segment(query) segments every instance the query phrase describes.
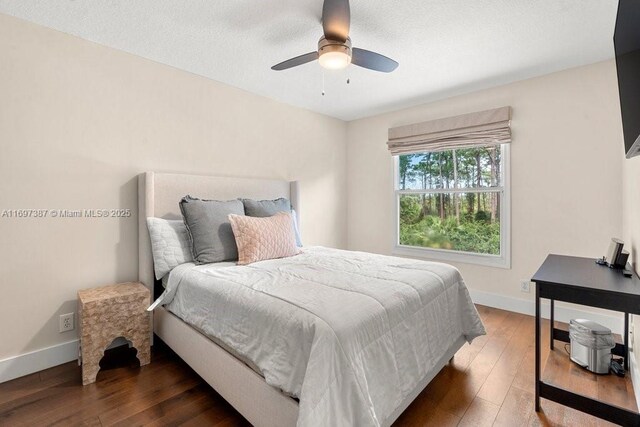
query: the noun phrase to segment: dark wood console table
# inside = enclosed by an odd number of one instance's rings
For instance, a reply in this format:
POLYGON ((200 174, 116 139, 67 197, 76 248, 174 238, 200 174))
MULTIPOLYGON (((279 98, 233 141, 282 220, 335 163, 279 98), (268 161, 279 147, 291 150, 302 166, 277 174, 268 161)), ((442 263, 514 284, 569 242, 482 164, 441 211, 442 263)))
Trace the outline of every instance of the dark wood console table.
POLYGON ((624 313, 624 332, 622 344, 617 344, 611 353, 624 357, 624 368, 628 370, 628 342, 629 314, 640 314, 640 280, 635 274, 630 278, 622 276, 622 272, 595 264, 595 259, 556 255, 550 254, 532 278, 536 285, 535 362, 535 410, 540 411, 540 397, 545 398, 606 420, 625 426, 640 426, 640 414, 548 384, 541 380, 540 298, 550 299, 550 348, 554 349, 554 339, 569 343, 569 332, 554 327, 554 300, 563 301, 583 305, 617 311, 624 313))

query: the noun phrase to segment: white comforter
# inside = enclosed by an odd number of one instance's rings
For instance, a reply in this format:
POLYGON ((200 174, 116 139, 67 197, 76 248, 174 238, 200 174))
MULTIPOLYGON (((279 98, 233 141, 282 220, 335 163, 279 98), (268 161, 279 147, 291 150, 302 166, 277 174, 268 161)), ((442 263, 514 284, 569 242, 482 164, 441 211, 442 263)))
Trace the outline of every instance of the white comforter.
POLYGON ((295 257, 260 262, 245 266, 227 266, 183 264, 172 271, 162 303, 172 312, 207 334, 218 339, 255 364, 262 371, 267 383, 299 398, 299 426, 377 426, 382 424, 444 355, 447 349, 462 336, 468 341, 486 333, 459 271, 450 265, 311 246, 295 257))

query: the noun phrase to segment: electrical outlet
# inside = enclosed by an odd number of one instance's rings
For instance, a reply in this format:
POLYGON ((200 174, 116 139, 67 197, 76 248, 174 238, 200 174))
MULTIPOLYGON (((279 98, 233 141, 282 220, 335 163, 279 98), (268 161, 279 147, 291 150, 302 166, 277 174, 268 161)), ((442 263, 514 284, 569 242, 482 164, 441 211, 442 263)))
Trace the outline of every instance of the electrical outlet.
POLYGON ((528 280, 524 279, 525 280, 521 280, 520 284, 520 288, 521 292, 528 293, 530 292, 530 283, 532 283, 528 280))
POLYGON ((59 320, 59 332, 63 332, 70 331, 74 329, 74 312, 60 315, 59 320))

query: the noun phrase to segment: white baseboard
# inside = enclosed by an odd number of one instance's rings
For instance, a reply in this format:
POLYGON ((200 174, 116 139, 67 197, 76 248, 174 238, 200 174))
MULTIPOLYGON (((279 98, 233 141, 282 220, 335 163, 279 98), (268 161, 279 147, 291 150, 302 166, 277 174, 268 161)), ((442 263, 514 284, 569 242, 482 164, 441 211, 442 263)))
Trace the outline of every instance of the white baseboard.
MULTIPOLYGON (((79 339, 70 341, 49 347, 4 359, 0 361, 0 383, 24 376, 76 360, 78 359, 79 339)), ((131 343, 122 337, 117 337, 107 348, 107 350, 124 345, 131 345, 131 343)))
POLYGON ((631 375, 631 379, 635 396, 636 397, 637 407, 640 408, 640 370, 637 364, 637 360, 633 351, 629 352, 629 374, 631 375))
POLYGON ((23 354, 0 360, 0 383, 4 382, 36 372, 78 359, 78 341, 80 340, 76 339, 71 341, 23 354))
MULTIPOLYGON (((622 334, 624 329, 623 315, 607 314, 591 311, 587 309, 569 307, 555 303, 555 320, 568 323, 570 319, 585 318, 597 322, 610 329, 615 333, 622 334)), ((478 304, 529 315, 535 315, 535 301, 521 299, 487 292, 470 289, 469 291, 473 302, 478 304)), ((541 317, 549 319, 549 304, 548 300, 543 300, 541 308, 541 317)))

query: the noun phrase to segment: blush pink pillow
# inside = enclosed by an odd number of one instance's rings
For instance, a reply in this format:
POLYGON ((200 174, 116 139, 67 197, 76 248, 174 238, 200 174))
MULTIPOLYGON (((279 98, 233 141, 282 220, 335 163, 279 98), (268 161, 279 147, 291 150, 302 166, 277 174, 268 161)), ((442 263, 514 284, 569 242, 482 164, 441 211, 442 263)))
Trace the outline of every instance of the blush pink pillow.
POLYGON ((252 217, 232 214, 228 217, 233 231, 238 249, 238 265, 244 265, 263 260, 287 257, 298 254, 292 216, 287 212, 280 212, 270 217, 252 217))

